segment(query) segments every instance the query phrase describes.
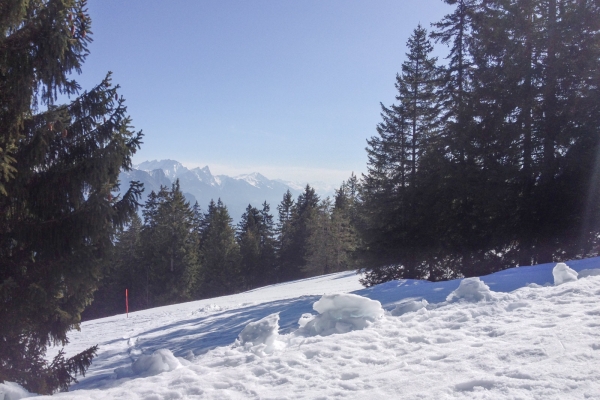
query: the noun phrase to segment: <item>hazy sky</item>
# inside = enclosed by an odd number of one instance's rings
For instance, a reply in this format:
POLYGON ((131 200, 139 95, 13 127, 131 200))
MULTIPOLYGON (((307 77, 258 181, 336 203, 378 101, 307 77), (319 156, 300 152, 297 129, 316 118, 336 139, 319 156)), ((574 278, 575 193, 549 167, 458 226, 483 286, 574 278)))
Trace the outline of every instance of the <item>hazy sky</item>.
MULTIPOLYGON (((135 127, 145 133, 144 143, 133 161, 172 158, 191 167, 209 165, 213 172, 233 175, 258 171, 272 179, 340 183, 351 174, 366 171, 365 140, 374 134, 379 121, 380 101, 387 105, 394 103, 396 75, 404 59, 406 40, 419 22, 427 28, 450 10, 441 0, 230 0, 88 0, 94 41, 90 47, 91 53, 78 80, 84 89, 99 83, 108 70, 113 71, 113 81, 123 86, 119 93, 124 96, 135 127)), ((442 57, 446 50, 439 48, 442 57)))

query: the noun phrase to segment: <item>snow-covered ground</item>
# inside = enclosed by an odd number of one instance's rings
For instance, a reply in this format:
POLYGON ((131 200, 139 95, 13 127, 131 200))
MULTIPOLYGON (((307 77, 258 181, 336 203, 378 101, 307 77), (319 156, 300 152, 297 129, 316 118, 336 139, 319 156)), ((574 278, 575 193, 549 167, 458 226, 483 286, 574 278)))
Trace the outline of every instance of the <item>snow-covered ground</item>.
MULTIPOLYGON (((567 262, 569 267, 553 264, 516 268, 483 277, 435 283, 409 280, 395 281, 365 289, 358 283, 359 276, 347 272, 266 287, 241 294, 152 309, 83 323, 80 332, 71 332, 67 355, 75 354, 95 344, 100 346, 98 355, 86 376, 68 392, 52 396, 62 399, 292 399, 296 398, 405 399, 600 399, 600 258, 567 262)), ((15 398, 19 388, 0 384, 0 397, 15 398)))

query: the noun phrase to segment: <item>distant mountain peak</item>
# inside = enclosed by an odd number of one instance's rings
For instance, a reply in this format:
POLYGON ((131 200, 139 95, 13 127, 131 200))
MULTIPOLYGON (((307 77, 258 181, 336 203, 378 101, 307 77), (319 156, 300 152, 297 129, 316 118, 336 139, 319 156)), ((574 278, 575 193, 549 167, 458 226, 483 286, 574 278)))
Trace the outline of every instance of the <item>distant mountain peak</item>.
POLYGON ((149 172, 159 169, 163 170, 166 177, 172 180, 176 179, 183 171, 189 171, 179 162, 174 160, 166 159, 164 160, 158 160, 146 161, 134 166, 137 169, 149 172))
POLYGON ((257 172, 252 172, 254 173, 238 175, 232 179, 240 180, 244 181, 253 186, 258 187, 265 186, 269 187, 269 184, 270 180, 263 175, 257 172))

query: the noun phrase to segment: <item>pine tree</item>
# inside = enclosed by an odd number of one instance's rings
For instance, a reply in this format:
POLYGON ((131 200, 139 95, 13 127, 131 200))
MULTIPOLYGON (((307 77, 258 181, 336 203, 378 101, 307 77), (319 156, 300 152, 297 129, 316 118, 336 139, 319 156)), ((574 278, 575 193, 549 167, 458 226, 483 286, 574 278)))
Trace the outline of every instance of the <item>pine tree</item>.
POLYGON ((474 18, 480 7, 479 2, 474 0, 444 0, 448 5, 455 5, 455 10, 433 25, 436 29, 431 35, 435 40, 449 46, 448 64, 443 70, 443 76, 440 93, 441 123, 439 147, 445 149, 437 163, 444 172, 436 177, 436 183, 429 195, 441 200, 438 204, 437 226, 442 228, 433 233, 443 239, 439 247, 441 252, 452 253, 451 260, 446 258, 443 262, 447 264, 455 264, 454 269, 468 276, 483 273, 485 261, 476 255, 481 253, 480 249, 490 247, 489 238, 483 231, 484 214, 490 201, 479 193, 486 191, 485 183, 487 178, 480 168, 479 162, 484 156, 478 151, 483 148, 482 142, 488 141, 476 128, 473 95, 474 84, 473 75, 473 58, 471 54, 474 18))
POLYGON ((306 276, 316 276, 350 269, 354 266, 353 253, 356 247, 356 234, 354 228, 351 224, 348 210, 350 201, 343 188, 337 192, 334 206, 329 198, 322 200, 317 209, 311 216, 308 222, 308 236, 306 246, 306 263, 302 269, 306 276))
POLYGON ((217 203, 211 201, 208 207, 208 211, 204 215, 199 245, 202 268, 202 284, 198 290, 198 297, 213 297, 237 292, 242 286, 240 271, 240 249, 235 236, 235 230, 232 224, 232 220, 226 207, 219 198, 217 203))
POLYGON ((409 138, 410 177, 411 185, 415 187, 418 161, 429 142, 436 138, 438 112, 437 93, 440 78, 438 66, 436 66, 437 58, 430 55, 434 49, 427 37, 427 31, 419 25, 413 32, 407 43, 409 52, 405 54, 407 59, 402 65, 402 73, 397 75, 396 86, 398 93, 396 97, 402 107, 398 109, 402 114, 401 118, 406 120, 409 125, 409 138))
POLYGON ((270 213, 270 206, 264 201, 262 211, 249 205, 244 213, 238 226, 237 237, 240 248, 241 262, 241 273, 245 289, 250 289, 265 285, 275 281, 276 276, 275 251, 275 242, 273 222, 273 217, 270 213))
MULTIPOLYGON (((288 241, 285 247, 280 250, 279 255, 279 262, 281 270, 281 280, 286 281, 302 278, 303 274, 302 269, 307 262, 308 238, 310 234, 309 222, 317 211, 319 203, 319 198, 315 191, 311 186, 307 184, 303 193, 299 195, 297 200, 290 210, 289 231, 288 241)), ((286 201, 286 195, 283 200, 286 201)))
POLYGON ((0 295, 3 300, 0 310, 0 381, 8 380, 20 383, 31 391, 45 394, 67 389, 77 373, 84 373, 96 351, 96 346, 68 360, 60 353, 50 365, 43 356, 49 343, 67 344, 67 331, 77 327, 83 310, 91 301, 92 295, 105 271, 106 259, 112 250, 114 233, 133 216, 141 189, 139 184, 133 182, 121 197, 111 195, 117 189, 119 170, 131 168, 131 158, 141 143, 141 133, 132 132, 123 99, 117 97, 117 87, 111 86, 110 77, 64 106, 55 104, 58 93, 76 95, 80 88, 70 77, 71 72, 79 72, 86 55, 91 20, 85 9, 85 1, 67 0, 27 1, 0 1, 1 48, 0 69, 0 295))
MULTIPOLYGON (((588 189, 593 181, 594 150, 598 144, 597 130, 587 123, 596 119, 595 106, 588 107, 596 98, 589 89, 598 75, 598 45, 598 7, 591 2, 579 2, 552 0, 538 2, 524 1, 488 1, 475 15, 473 48, 476 109, 479 133, 486 138, 484 165, 486 175, 496 177, 499 190, 488 197, 501 200, 492 207, 496 241, 503 244, 507 265, 538 263, 580 254, 592 235, 580 235, 584 215, 589 208, 586 204, 588 189), (512 243, 507 252, 506 242, 512 243)), ((584 219, 595 221, 594 212, 584 219)))
POLYGON ((156 306, 180 302, 192 299, 193 294, 199 274, 198 239, 194 231, 194 216, 193 211, 181 192, 179 181, 177 179, 170 189, 162 187, 158 194, 152 192, 147 201, 144 211, 145 222, 141 234, 142 245, 140 262, 146 269, 147 286, 146 290, 149 294, 148 303, 144 307, 156 306))
POLYGON ((292 220, 295 203, 289 188, 284 195, 282 201, 277 207, 278 213, 278 221, 276 229, 277 238, 276 247, 278 270, 278 281, 288 281, 293 274, 293 267, 291 263, 293 258, 292 252, 293 229, 292 220))
MULTIPOLYGON (((414 108, 410 107, 412 77, 405 73, 415 62, 407 64, 397 82, 400 104, 383 109, 378 135, 368 141, 369 170, 360 187, 360 214, 365 222, 359 223, 362 239, 361 252, 369 266, 364 283, 368 285, 402 277, 445 279, 458 275, 469 276, 489 273, 518 264, 525 265, 597 254, 600 209, 598 201, 600 194, 598 159, 600 107, 597 88, 600 81, 600 9, 595 2, 562 0, 446 0, 457 8, 437 24, 433 37, 450 47, 449 62, 440 81, 441 87, 424 116, 434 116, 439 109, 438 118, 414 119, 414 108), (432 123, 424 135, 413 127, 415 121, 432 123), (418 147, 404 151, 405 140, 418 147), (405 162, 406 158, 410 164, 408 184, 405 162)), ((422 88, 434 98, 436 90, 423 84, 422 88)), ((416 50, 417 37, 416 32, 408 46, 416 50)))
POLYGON ((99 288, 94 294, 94 300, 85 310, 82 314, 82 320, 89 320, 125 313, 125 290, 128 289, 129 305, 129 311, 135 311, 143 309, 146 304, 145 287, 146 276, 141 257, 141 233, 143 226, 142 219, 135 213, 128 227, 119 231, 116 236, 116 242, 109 263, 108 270, 99 288))
POLYGON ((368 172, 361 187, 362 214, 366 222, 361 225, 362 249, 361 253, 364 265, 369 265, 365 282, 370 285, 386 280, 401 278, 424 278, 431 274, 421 268, 420 257, 429 245, 425 240, 430 235, 422 219, 429 217, 431 211, 423 206, 422 196, 429 188, 419 182, 421 160, 429 154, 435 154, 439 142, 439 120, 438 87, 440 83, 440 76, 435 57, 430 55, 433 49, 427 37, 427 31, 419 25, 413 32, 407 43, 408 48, 407 59, 402 65, 402 73, 396 76, 397 99, 400 103, 389 108, 382 105, 382 121, 377 128, 378 135, 368 140, 368 172))

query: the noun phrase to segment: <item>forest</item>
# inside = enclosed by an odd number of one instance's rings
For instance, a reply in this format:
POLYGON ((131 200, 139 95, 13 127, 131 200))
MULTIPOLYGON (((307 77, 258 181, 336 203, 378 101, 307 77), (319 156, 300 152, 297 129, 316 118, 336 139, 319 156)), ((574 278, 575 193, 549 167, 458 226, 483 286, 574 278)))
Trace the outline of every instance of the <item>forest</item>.
MULTIPOLYGON (((131 169, 132 158, 142 143, 142 133, 134 131, 122 97, 108 75, 99 85, 84 93, 70 74, 80 71, 89 49, 91 21, 84 0, 2 0, 0 24, 4 33, 0 38, 0 286, 0 381, 14 381, 39 394, 64 390, 89 366, 97 347, 67 359, 62 351, 51 363, 44 358, 48 345, 66 345, 68 331, 77 328, 81 320, 124 312, 124 291, 128 289, 132 310, 240 292, 264 285, 343 270, 362 271, 365 287, 400 278, 440 280, 483 275, 507 268, 598 255, 600 228, 600 3, 595 0, 444 0, 454 10, 428 29, 418 24, 406 43, 407 53, 395 79, 396 103, 381 106, 381 119, 373 132, 366 132, 367 172, 359 177, 351 175, 332 198, 320 198, 309 185, 296 200, 288 191, 272 212, 270 204, 250 205, 236 227, 222 201, 211 202, 206 209, 186 203, 178 183, 151 194, 145 204, 138 203, 143 187, 131 181, 119 196, 118 171, 131 169), (444 60, 434 57, 434 45, 447 51, 444 60), (58 94, 74 96, 68 104, 57 104, 58 94)), ((391 51, 400 48, 393 37, 388 47, 391 51)))
POLYGON ((144 224, 136 220, 130 232, 121 233, 113 268, 124 271, 108 280, 104 304, 115 298, 114 313, 122 309, 122 294, 108 292, 138 284, 136 304, 145 307, 248 290, 262 285, 348 269, 364 271, 363 283, 368 286, 399 278, 438 280, 484 275, 505 268, 598 255, 599 245, 599 216, 600 42, 599 4, 589 1, 507 1, 449 0, 455 11, 433 25, 431 32, 419 25, 408 40, 406 57, 396 78, 396 104, 381 106, 381 119, 374 136, 367 140, 368 172, 359 178, 353 175, 336 192, 335 199, 320 199, 308 185, 296 202, 288 192, 277 207, 279 221, 275 223, 267 203, 260 210, 249 205, 240 225, 234 227, 224 205, 211 203, 206 214, 199 213, 197 205, 185 212, 178 186, 154 195, 144 207, 144 224), (435 42, 449 48, 444 62, 432 56, 435 42), (179 217, 180 234, 166 227, 179 217), (182 211, 161 211, 165 207, 174 207, 182 211), (140 243, 140 251, 134 251, 131 243, 140 243), (174 248, 166 242, 180 240, 174 248), (191 241, 193 250, 185 250, 191 241))
POLYGON ((353 176, 337 192, 334 200, 320 198, 308 184, 303 193, 295 200, 288 189, 277 209, 277 221, 265 201, 259 209, 250 204, 235 227, 227 208, 220 200, 211 202, 204 213, 197 203, 192 206, 185 201, 178 180, 169 188, 163 186, 158 193, 151 192, 142 208, 143 220, 134 214, 130 225, 117 234, 113 252, 107 259, 107 274, 100 288, 94 295, 94 302, 82 313, 85 320, 124 312, 125 289, 128 289, 130 311, 175 303, 236 293, 270 284, 346 270, 355 267, 353 256, 358 240, 353 221, 354 216, 357 178, 353 176))

